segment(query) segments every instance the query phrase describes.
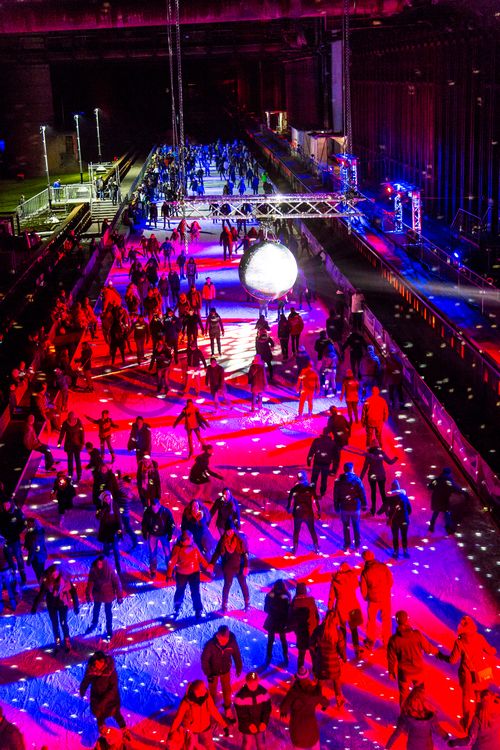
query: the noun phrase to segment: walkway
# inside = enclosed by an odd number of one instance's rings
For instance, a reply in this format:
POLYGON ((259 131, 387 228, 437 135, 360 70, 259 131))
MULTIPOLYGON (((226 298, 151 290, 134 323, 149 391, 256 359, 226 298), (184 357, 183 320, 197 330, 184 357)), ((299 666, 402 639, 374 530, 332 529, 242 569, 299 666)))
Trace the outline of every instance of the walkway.
MULTIPOLYGON (((245 614, 239 589, 233 589, 224 621, 219 612, 222 582, 219 576, 201 586, 207 621, 197 625, 192 618, 188 594, 179 622, 163 619, 172 612, 173 587, 166 585, 163 564, 156 582, 149 582, 146 548, 139 536, 139 547, 131 554, 129 539, 122 542, 125 591, 125 602, 115 609, 115 634, 109 648, 117 663, 125 717, 132 730, 132 748, 164 747, 170 717, 189 680, 200 677, 199 657, 203 644, 225 620, 241 644, 245 671, 263 664, 265 651, 263 599, 273 581, 282 577, 292 586, 298 580, 306 582, 324 612, 331 574, 344 559, 359 570, 360 555, 343 556, 340 523, 332 508, 332 479, 325 499, 320 527, 321 556, 316 556, 304 529, 297 557, 290 556, 291 522, 284 505, 298 468, 303 468, 310 443, 326 423, 325 410, 339 399, 317 399, 312 418, 297 419, 296 368, 293 359, 284 364, 277 354, 277 377, 261 411, 251 415, 245 374, 253 356, 257 304, 247 303, 238 282, 238 258, 223 264, 218 239, 221 225, 204 223, 200 241, 189 248, 199 265, 199 287, 209 274, 218 289, 216 305, 227 327, 220 361, 227 373, 231 406, 215 415, 204 391, 197 402, 211 424, 205 435, 214 446, 213 467, 225 477, 214 487, 230 486, 242 506, 243 530, 248 537, 251 559, 249 580, 252 608, 245 614)), ((411 559, 391 562, 394 575, 393 610, 407 608, 414 624, 448 651, 460 616, 468 612, 491 641, 500 646, 497 615, 499 544, 493 525, 471 496, 469 512, 456 537, 446 537, 440 525, 432 536, 428 532, 428 478, 450 462, 447 454, 411 403, 408 409, 392 416, 385 434, 385 450, 399 461, 388 469, 388 482, 397 475, 413 501, 413 513, 410 531, 411 559)), ((82 604, 80 618, 69 615, 74 648, 70 655, 54 654, 49 648, 52 638, 48 617, 43 609, 35 616, 28 614, 36 585, 30 572, 29 587, 15 617, 6 615, 0 619, 2 704, 8 716, 22 726, 28 747, 46 744, 49 750, 89 748, 96 739, 96 728, 86 700, 79 698, 78 687, 88 655, 103 644, 99 637, 82 635, 90 621, 90 605, 82 604)), ((101 335, 95 345, 95 394, 72 393, 70 405, 85 422, 86 438, 97 442, 97 430, 84 416, 96 417, 106 407, 119 425, 115 438, 118 468, 135 473, 135 459, 125 450, 131 422, 141 413, 153 428, 153 458, 159 462, 163 486, 163 502, 169 505, 177 523, 191 494, 184 429, 171 427, 185 400, 180 395, 181 369, 173 369, 172 388, 167 398, 158 398, 153 377, 128 354, 125 367, 111 368, 101 335)), ((344 677, 347 704, 341 711, 332 706, 320 718, 323 748, 369 750, 384 744, 398 715, 396 686, 388 680, 383 649, 378 649, 356 665, 350 643, 344 677)), ((89 471, 85 471, 74 505, 61 529, 57 527, 55 506, 50 496, 51 480, 40 470, 25 511, 40 518, 47 528, 50 560, 60 560, 76 581, 82 603, 87 570, 98 549, 89 471)), ((429 658, 428 686, 431 696, 437 701, 444 727, 457 732, 460 701, 455 669, 429 658)), ((281 652, 276 643, 272 667, 263 674, 264 683, 270 688, 275 706, 270 728, 270 745, 277 750, 289 748, 288 731, 275 709, 296 668, 295 637, 289 634, 291 649, 290 671, 280 666, 281 652)), ((321 298, 303 312, 306 328, 304 342, 309 353, 324 322, 328 299, 334 291, 325 277, 321 298)), ((379 516, 362 520, 362 542, 384 560, 389 560, 389 530, 379 516)), ((122 293, 127 282, 128 269, 113 268, 109 277, 122 293)), ((217 744, 223 748, 240 748, 237 730, 217 744)), ((364 447, 364 431, 355 425, 351 443, 356 450, 364 447)), ((133 527, 139 535, 141 507, 138 501, 133 506, 133 527)), ((207 191, 220 193, 220 184, 210 177, 207 191)), ((342 456, 353 460, 358 471, 363 460, 353 453, 342 456)), ((275 310, 269 314, 276 341, 275 310)), ((154 230, 161 242, 166 233, 154 230)))

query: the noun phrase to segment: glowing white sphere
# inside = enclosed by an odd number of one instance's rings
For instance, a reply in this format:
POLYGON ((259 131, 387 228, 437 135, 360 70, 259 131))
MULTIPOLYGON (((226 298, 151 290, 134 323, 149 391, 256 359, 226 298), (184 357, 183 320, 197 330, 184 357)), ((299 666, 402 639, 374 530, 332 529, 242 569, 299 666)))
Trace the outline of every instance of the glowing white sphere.
POLYGON ((264 240, 255 243, 244 253, 239 265, 239 275, 240 281, 245 290, 252 296, 262 300, 274 300, 280 298, 292 288, 296 280, 298 271, 296 261, 293 255, 287 247, 276 241, 264 240))

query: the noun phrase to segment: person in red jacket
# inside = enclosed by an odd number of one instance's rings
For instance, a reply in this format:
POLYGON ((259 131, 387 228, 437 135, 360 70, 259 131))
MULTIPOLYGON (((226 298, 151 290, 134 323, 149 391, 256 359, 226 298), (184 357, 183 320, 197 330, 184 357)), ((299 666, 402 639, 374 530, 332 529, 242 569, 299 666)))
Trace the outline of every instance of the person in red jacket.
POLYGON ((393 679, 397 678, 400 698, 400 705, 402 706, 410 692, 410 686, 424 685, 424 668, 423 653, 438 656, 440 652, 423 634, 410 626, 408 612, 401 610, 396 613, 397 631, 390 637, 387 647, 387 655, 389 676, 393 679))
POLYGON ((465 615, 460 621, 457 630, 457 636, 450 655, 442 658, 452 664, 459 663, 458 671, 459 683, 462 693, 463 716, 460 723, 464 731, 468 730, 475 712, 480 696, 480 691, 486 689, 493 678, 493 658, 496 652, 494 647, 490 645, 484 636, 477 632, 477 626, 470 616, 465 615))
POLYGON ((382 447, 382 431, 384 423, 388 420, 389 414, 388 406, 386 401, 380 394, 379 388, 375 386, 372 391, 372 395, 364 402, 362 411, 361 422, 366 431, 366 445, 369 447, 375 437, 381 449, 382 447))
POLYGON ((307 400, 308 408, 308 413, 310 417, 313 412, 313 398, 318 394, 320 386, 320 382, 318 374, 314 369, 310 360, 309 360, 308 364, 301 370, 298 379, 297 387, 299 395, 299 403, 298 414, 300 418, 303 414, 304 406, 307 400))
POLYGON ((299 346, 300 336, 304 328, 304 322, 300 314, 292 307, 288 316, 288 320, 290 327, 291 344, 292 350, 292 354, 296 354, 298 350, 299 346))
POLYGON ((360 384, 358 380, 354 377, 352 369, 348 369, 343 379, 341 393, 340 397, 342 401, 345 398, 350 425, 352 425, 353 421, 358 425, 358 414, 359 392, 360 384))
POLYGON ((202 567, 208 573, 213 572, 213 567, 205 559, 194 542, 192 534, 188 531, 183 531, 173 548, 167 571, 167 579, 173 579, 175 571, 176 589, 174 595, 174 618, 178 617, 184 598, 186 586, 189 585, 195 614, 197 619, 202 618, 203 608, 200 593, 200 571, 202 567))
POLYGON ((391 592, 393 584, 393 576, 389 567, 384 563, 376 560, 371 550, 365 550, 362 555, 365 562, 359 581, 362 596, 367 602, 367 614, 368 618, 365 643, 368 648, 372 648, 375 642, 377 626, 377 617, 379 613, 382 621, 382 640, 384 647, 387 643, 391 632, 391 592))
POLYGON ((208 422, 204 417, 196 406, 191 398, 187 398, 186 405, 177 417, 173 425, 174 429, 183 420, 187 435, 189 451, 188 458, 192 456, 193 452, 193 440, 192 435, 195 434, 202 448, 205 444, 201 436, 200 430, 209 426, 208 422))
POLYGON ((208 750, 215 750, 216 746, 213 741, 212 721, 216 723, 227 731, 228 725, 218 710, 203 680, 194 680, 188 687, 186 694, 180 704, 170 729, 168 740, 168 747, 172 747, 175 740, 179 739, 181 744, 176 744, 175 747, 186 747, 185 740, 189 740, 189 747, 204 748, 208 750))
POLYGON ((358 581, 357 575, 347 562, 343 562, 332 576, 330 587, 328 602, 328 609, 336 612, 339 622, 339 627, 342 631, 346 641, 347 625, 349 626, 356 658, 359 657, 363 650, 359 644, 359 638, 358 627, 363 623, 363 618, 359 602, 357 597, 358 581))

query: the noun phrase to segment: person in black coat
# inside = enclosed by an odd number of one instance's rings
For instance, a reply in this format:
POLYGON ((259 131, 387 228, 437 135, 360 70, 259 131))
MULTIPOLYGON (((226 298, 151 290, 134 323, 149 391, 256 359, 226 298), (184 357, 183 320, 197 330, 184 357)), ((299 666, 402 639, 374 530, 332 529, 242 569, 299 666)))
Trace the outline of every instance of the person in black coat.
POLYGON ((365 491, 361 480, 353 471, 353 464, 350 462, 344 464, 344 473, 339 476, 335 482, 334 487, 334 506, 335 512, 339 513, 343 527, 344 543, 344 551, 348 550, 351 544, 350 527, 352 522, 355 548, 359 550, 360 544, 360 518, 361 510, 365 510, 367 506, 365 491))
POLYGON ((204 500, 208 502, 211 500, 211 487, 210 476, 222 480, 223 476, 210 469, 209 462, 213 454, 213 446, 205 444, 203 447, 203 452, 196 457, 193 465, 190 470, 189 481, 198 487, 196 498, 204 500))
POLYGON ((302 582, 298 582, 296 589, 296 593, 291 603, 289 619, 289 628, 295 632, 298 652, 297 670, 304 665, 306 651, 310 649, 310 639, 312 634, 319 624, 319 616, 316 602, 313 596, 309 595, 306 584, 302 582))
POLYGON ((440 475, 435 478, 428 484, 428 489, 432 490, 431 499, 431 506, 432 514, 429 526, 429 531, 434 532, 436 520, 441 512, 445 514, 445 530, 447 535, 454 534, 454 524, 450 509, 450 498, 455 493, 467 496, 467 492, 453 479, 451 469, 445 466, 440 475))
POLYGON ((99 522, 98 537, 98 541, 103 544, 103 554, 108 557, 113 550, 117 573, 121 576, 121 567, 119 546, 119 541, 122 537, 122 524, 120 510, 110 491, 105 491, 100 496, 101 504, 101 508, 97 510, 96 516, 99 522))
POLYGON ((376 489, 378 485, 382 503, 377 515, 387 513, 386 480, 386 475, 384 463, 391 465, 398 460, 397 456, 390 458, 380 446, 377 439, 372 440, 368 451, 364 453, 365 459, 360 475, 361 481, 367 472, 371 495, 371 516, 375 515, 376 509, 376 489))
POLYGON ((278 337, 280 344, 282 355, 283 362, 284 361, 288 360, 289 356, 290 324, 285 314, 281 313, 278 324, 278 337))
POLYGON ((27 563, 32 566, 39 583, 45 570, 45 565, 48 555, 45 540, 45 530, 37 518, 27 518, 27 527, 23 545, 28 554, 27 559, 27 563))
POLYGON ((239 646, 235 636, 226 625, 221 625, 216 633, 204 646, 201 657, 202 672, 207 676, 209 690, 213 700, 216 704, 218 682, 220 678, 223 697, 224 714, 226 719, 233 723, 231 716, 231 707, 232 697, 230 671, 234 662, 237 678, 241 675, 243 664, 239 646))
POLYGON ((310 467, 312 461, 311 484, 316 492, 318 476, 321 476, 320 491, 320 498, 326 494, 328 476, 337 470, 340 457, 340 453, 335 442, 329 433, 326 427, 320 436, 314 439, 309 450, 307 458, 307 466, 310 467))
POLYGON ((121 712, 121 701, 118 684, 118 677, 113 657, 97 650, 89 659, 83 679, 80 685, 80 695, 82 699, 90 685, 90 705, 91 711, 97 721, 99 732, 104 729, 104 723, 107 718, 114 718, 121 729, 126 729, 126 723, 121 712))
POLYGON ((274 342, 265 329, 259 329, 256 339, 255 347, 256 349, 256 353, 259 354, 262 360, 267 365, 269 376, 269 381, 273 382, 272 350, 274 347, 274 342))
POLYGON ((145 422, 143 416, 137 416, 135 421, 132 425, 127 448, 130 451, 135 451, 137 463, 139 463, 144 456, 151 454, 151 429, 149 424, 145 422))
POLYGON ((313 504, 316 505, 318 520, 320 517, 321 510, 317 495, 313 485, 308 483, 306 472, 301 470, 298 474, 298 481, 291 489, 288 496, 287 511, 292 513, 293 517, 293 544, 292 553, 296 554, 298 546, 300 529, 303 523, 306 523, 314 545, 315 552, 319 553, 319 544, 314 522, 314 509, 313 504))
POLYGON ((137 484, 139 496, 144 507, 147 506, 156 498, 161 497, 161 478, 159 472, 158 463, 146 454, 139 463, 137 474, 137 484))
POLYGON ((401 533, 401 540, 403 551, 403 555, 406 559, 410 557, 408 550, 408 532, 410 517, 412 510, 411 504, 405 490, 400 488, 399 480, 394 479, 391 485, 391 490, 387 493, 388 503, 388 521, 391 527, 393 546, 393 558, 398 560, 399 552, 399 536, 401 533))
POLYGON ((215 501, 210 510, 210 515, 212 519, 216 515, 216 526, 219 532, 221 537, 227 528, 228 522, 232 522, 237 530, 240 528, 240 509, 237 501, 232 494, 229 488, 225 487, 222 492, 215 501))
POLYGON ((263 626, 268 634, 266 657, 264 667, 267 668, 271 662, 272 656, 273 646, 276 634, 279 635, 282 647, 284 666, 288 667, 289 660, 288 655, 288 644, 286 638, 287 627, 288 627, 291 598, 284 581, 280 579, 273 584, 272 590, 266 595, 264 606, 264 611, 268 614, 263 626))
POLYGON ((26 584, 26 576, 24 560, 21 547, 21 535, 26 526, 26 519, 21 509, 17 506, 12 498, 4 498, 2 502, 2 507, 0 513, 0 534, 5 540, 5 546, 11 558, 17 562, 22 584, 26 584))
POLYGON ((79 615, 79 603, 76 589, 72 581, 64 574, 59 565, 53 564, 46 569, 40 581, 40 587, 32 606, 31 613, 35 615, 39 604, 45 597, 48 612, 54 635, 55 647, 58 648, 61 644, 61 630, 64 640, 65 649, 68 653, 71 647, 68 623, 68 609, 72 605, 75 615, 79 615))
POLYGON ((174 313, 173 309, 167 307, 167 311, 163 321, 165 343, 173 352, 175 364, 178 364, 178 340, 181 329, 181 323, 178 318, 174 313))
POLYGON ((360 378, 360 366, 363 355, 367 348, 366 342, 361 334, 354 330, 347 338, 342 347, 343 355, 348 347, 350 350, 350 365, 355 377, 360 378))
POLYGON ((54 482, 50 497, 55 497, 57 501, 58 514, 59 518, 59 525, 62 525, 65 512, 73 507, 73 500, 76 494, 75 488, 71 481, 71 477, 67 475, 64 471, 59 471, 54 482))
MULTIPOLYGON (((340 460, 340 451, 348 444, 351 430, 350 425, 346 418, 338 411, 337 407, 333 406, 329 410, 329 415, 326 427, 326 429, 332 436, 339 451, 339 462, 340 460)), ((335 474, 338 469, 338 462, 335 468, 335 474)))
POLYGON ((155 497, 152 501, 150 506, 145 508, 142 521, 142 534, 148 545, 150 572, 150 576, 153 580, 156 575, 158 564, 158 547, 161 545, 164 555, 166 567, 167 567, 171 552, 170 545, 175 528, 175 524, 173 516, 169 508, 161 505, 159 497, 155 497))

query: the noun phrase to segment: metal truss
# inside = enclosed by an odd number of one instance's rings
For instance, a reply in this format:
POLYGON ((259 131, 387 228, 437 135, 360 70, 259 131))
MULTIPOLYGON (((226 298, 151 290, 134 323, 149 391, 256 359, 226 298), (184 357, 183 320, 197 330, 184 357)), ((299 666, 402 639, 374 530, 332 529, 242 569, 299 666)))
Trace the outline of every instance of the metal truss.
POLYGON ((272 221, 280 219, 335 218, 350 217, 360 214, 355 205, 360 198, 351 198, 339 193, 314 194, 301 194, 257 196, 213 196, 186 198, 181 201, 166 201, 170 207, 172 216, 181 216, 187 219, 220 219, 272 221))

